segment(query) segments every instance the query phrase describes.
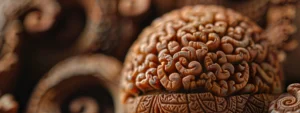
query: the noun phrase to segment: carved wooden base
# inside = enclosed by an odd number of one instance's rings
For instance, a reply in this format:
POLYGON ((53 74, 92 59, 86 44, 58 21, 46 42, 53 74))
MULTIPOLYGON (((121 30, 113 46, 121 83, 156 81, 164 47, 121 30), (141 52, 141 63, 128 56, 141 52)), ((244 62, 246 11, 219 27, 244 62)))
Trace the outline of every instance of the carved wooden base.
POLYGON ((188 94, 182 93, 174 93, 172 94, 165 94, 147 95, 141 96, 134 98, 129 98, 126 102, 125 109, 125 113, 205 113, 203 112, 210 113, 214 113, 218 112, 227 113, 262 113, 267 112, 270 102, 275 99, 276 96, 267 94, 257 94, 253 95, 247 94, 224 97, 215 96, 210 93, 192 93, 188 94))

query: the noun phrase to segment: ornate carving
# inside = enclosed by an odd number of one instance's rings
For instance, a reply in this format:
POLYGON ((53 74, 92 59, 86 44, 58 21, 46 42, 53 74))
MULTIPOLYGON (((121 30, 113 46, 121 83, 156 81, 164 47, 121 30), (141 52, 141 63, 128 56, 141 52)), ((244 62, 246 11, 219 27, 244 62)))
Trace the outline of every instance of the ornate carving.
POLYGON ((296 83, 289 85, 287 89, 288 93, 284 94, 283 94, 276 99, 277 100, 272 101, 270 105, 269 112, 276 113, 296 113, 300 112, 300 85, 299 83, 296 83))
MULTIPOLYGON (((86 112, 84 113, 97 112, 103 112, 112 113, 114 110, 114 103, 109 102, 113 102, 112 97, 114 97, 114 101, 118 101, 119 94, 117 89, 118 83, 117 78, 121 68, 121 64, 116 60, 110 57, 105 56, 101 55, 88 55, 84 56, 79 56, 68 59, 58 64, 49 71, 48 74, 43 77, 37 85, 29 101, 27 109, 27 113, 55 113, 68 112, 68 110, 73 113, 86 112)), ((115 107, 119 107, 117 103, 115 107)))
POLYGON ((159 13, 165 13, 170 11, 174 9, 186 6, 198 4, 203 4, 207 5, 210 4, 219 5, 231 8, 237 11, 255 21, 262 27, 266 29, 264 33, 264 37, 268 38, 272 44, 276 45, 282 50, 280 53, 280 61, 284 61, 286 56, 286 51, 291 51, 295 49, 298 45, 298 43, 295 39, 290 37, 295 33, 296 29, 294 25, 295 16, 297 0, 174 0, 168 1, 154 0, 154 5, 159 13))
POLYGON ((191 93, 187 94, 183 93, 173 93, 169 94, 158 94, 148 95, 136 97, 130 97, 125 103, 137 103, 135 104, 126 104, 125 107, 130 106, 131 109, 126 109, 124 113, 142 113, 146 112, 157 113, 198 113, 209 112, 230 113, 239 113, 243 112, 248 113, 258 113, 267 112, 269 104, 275 97, 275 96, 267 94, 257 94, 253 95, 247 94, 233 96, 223 97, 214 96, 212 93, 191 93))
MULTIPOLYGON (((53 66, 60 61, 72 56, 80 54, 89 53, 101 49, 105 51, 111 47, 107 45, 113 45, 117 33, 115 33, 118 27, 116 27, 117 22, 112 22, 117 18, 116 13, 116 5, 115 0, 106 1, 88 0, 65 1, 63 0, 19 0, 15 1, 22 3, 21 7, 14 8, 13 11, 4 11, 7 19, 7 25, 16 24, 17 28, 10 29, 6 26, 3 31, 14 31, 18 30, 18 35, 11 35, 22 41, 21 50, 22 70, 22 76, 17 80, 22 81, 17 84, 17 88, 28 90, 26 92, 18 90, 16 94, 21 96, 21 98, 27 100, 29 91, 34 87, 35 81, 38 81, 41 77, 44 74, 53 66), (106 3, 102 4, 104 2, 110 2, 111 4, 106 3), (113 10, 109 8, 115 8, 113 10), (115 29, 109 29, 111 28, 117 28, 115 29)), ((4 68, 10 68, 8 65, 4 68)), ((6 82, 0 82, 1 84, 6 82)))
POLYGON ((146 28, 141 34, 127 55, 123 72, 122 86, 125 93, 125 99, 129 96, 135 96, 153 91, 165 91, 178 92, 185 91, 198 92, 207 91, 219 96, 227 96, 235 94, 256 93, 268 93, 277 94, 282 91, 281 79, 282 80, 281 66, 277 57, 278 52, 275 46, 269 43, 269 41, 260 36, 262 29, 256 25, 247 18, 232 10, 221 7, 213 6, 204 6, 201 5, 192 7, 186 7, 182 9, 173 11, 154 21, 151 26, 146 28))
MULTIPOLYGON (((4 32, 8 31, 10 32, 9 36, 10 46, 5 48, 7 49, 0 54, 0 78, 0 89, 2 92, 6 92, 8 86, 11 87, 13 82, 10 79, 13 73, 18 72, 14 69, 18 60, 15 55, 15 47, 18 43, 18 39, 20 39, 22 43, 20 48, 21 54, 21 75, 18 79, 17 88, 27 90, 25 91, 17 90, 16 95, 21 98, 21 103, 25 104, 28 98, 30 92, 38 80, 52 67, 59 62, 69 57, 83 54, 99 52, 111 55, 123 60, 125 54, 137 32, 137 27, 133 18, 125 18, 118 14, 118 0, 37 0, 3 0, 4 1, 12 1, 11 5, 4 5, 6 10, 2 10, 2 1, 0 4, 0 34, 1 32, 0 40, 5 40, 1 42, 7 43, 8 39, 1 38, 4 32), (11 54, 3 55, 10 52, 7 52, 12 50, 11 54), (10 28, 11 25, 18 27, 10 28), (5 19, 2 24, 2 18, 5 19), (14 37, 16 40, 12 41, 14 37)), ((0 52, 2 47, 0 43, 0 52)))
MULTIPOLYGON (((25 44, 27 48, 35 52, 27 54, 33 54, 36 58, 31 62, 44 62, 39 65, 45 65, 45 67, 52 66, 59 61, 73 55, 85 53, 95 51, 100 49, 104 51, 111 50, 114 43, 117 39, 118 29, 116 21, 117 20, 116 7, 116 0, 105 1, 87 0, 82 0, 70 2, 51 0, 46 0, 42 1, 38 0, 31 0, 29 6, 27 6, 28 12, 25 12, 24 21, 22 25, 25 29, 25 37, 31 39, 27 39, 25 44), (52 44, 56 44, 56 47, 51 45, 52 44), (37 42, 40 44, 33 44, 37 42), (37 10, 31 10, 33 9, 39 9, 37 10)), ((18 17, 17 20, 21 20, 21 17, 18 17)))

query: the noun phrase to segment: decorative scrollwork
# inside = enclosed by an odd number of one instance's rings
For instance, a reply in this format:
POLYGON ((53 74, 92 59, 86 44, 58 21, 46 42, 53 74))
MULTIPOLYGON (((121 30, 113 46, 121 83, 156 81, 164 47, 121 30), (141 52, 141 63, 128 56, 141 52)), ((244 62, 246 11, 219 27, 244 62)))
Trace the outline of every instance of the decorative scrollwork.
POLYGON ((38 113, 43 112, 60 113, 64 112, 81 113, 90 113, 103 112, 112 113, 116 110, 120 110, 117 105, 119 95, 118 86, 118 82, 114 81, 118 78, 119 73, 121 69, 121 63, 114 58, 102 55, 97 54, 93 55, 88 55, 73 57, 61 62, 55 66, 40 80, 32 94, 27 107, 27 113, 38 113), (111 63, 108 64, 102 63, 107 61, 111 63))
POLYGON ((129 98, 126 102, 125 108, 124 113, 133 113, 156 112, 161 112, 184 113, 213 113, 217 112, 222 113, 226 113, 230 112, 235 113, 263 113, 267 112, 267 107, 268 109, 270 102, 276 97, 268 94, 256 94, 252 95, 248 94, 237 95, 233 96, 223 97, 216 96, 210 93, 188 93, 190 94, 182 93, 173 93, 171 94, 157 94, 140 96, 135 98, 129 98))
POLYGON ((271 102, 271 105, 269 109, 269 112, 276 113, 296 113, 300 112, 300 85, 299 83, 295 83, 290 85, 289 85, 287 89, 288 93, 284 94, 283 94, 280 96, 275 100, 271 102))

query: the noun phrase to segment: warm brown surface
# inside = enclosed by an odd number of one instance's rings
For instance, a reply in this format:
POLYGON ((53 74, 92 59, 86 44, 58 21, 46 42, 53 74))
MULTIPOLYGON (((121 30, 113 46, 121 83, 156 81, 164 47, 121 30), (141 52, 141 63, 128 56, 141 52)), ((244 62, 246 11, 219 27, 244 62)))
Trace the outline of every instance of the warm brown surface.
POLYGON ((239 12, 244 15, 246 15, 250 18, 256 21, 260 21, 265 19, 263 19, 267 11, 270 4, 269 5, 270 0, 174 0, 170 1, 162 0, 153 0, 154 2, 154 4, 157 9, 159 13, 165 13, 170 11, 174 9, 180 8, 185 6, 189 6, 198 4, 211 5, 219 5, 234 9, 234 10, 239 12))
POLYGON ((134 96, 153 91, 167 91, 178 92, 185 91, 200 92, 207 91, 219 96, 228 96, 234 94, 257 93, 275 93, 277 94, 282 92, 282 77, 281 66, 277 58, 277 52, 276 48, 270 45, 268 41, 259 36, 262 31, 260 28, 248 19, 237 13, 232 10, 214 6, 204 6, 201 5, 193 7, 186 7, 182 9, 173 11, 154 21, 151 26, 146 28, 141 34, 128 53, 123 72, 123 84, 121 86, 126 96, 134 96))
MULTIPOLYGON (((299 75, 300 71, 300 65, 299 61, 300 55, 300 46, 299 46, 294 50, 292 51, 287 53, 286 61, 284 63, 284 71, 286 76, 285 77, 288 84, 286 85, 293 83, 300 83, 300 79, 299 75)), ((293 35, 292 34, 292 39, 294 39, 300 42, 300 3, 298 3, 296 18, 294 24, 298 28, 297 32, 293 35)))
POLYGON ((117 79, 121 68, 121 64, 115 59, 107 56, 97 54, 95 55, 89 55, 73 57, 66 60, 60 63, 55 66, 42 78, 33 92, 29 101, 27 108, 27 113, 64 113, 69 111, 74 113, 79 112, 87 112, 91 111, 98 112, 113 113, 114 108, 120 107, 114 101, 118 101, 119 94, 117 89, 118 83, 117 79), (73 108, 77 106, 81 108, 73 108))
POLYGON ((129 98, 126 103, 125 108, 126 106, 125 113, 218 113, 264 113, 268 111, 268 107, 271 100, 272 100, 276 97, 271 95, 265 94, 259 94, 251 95, 247 94, 234 96, 222 97, 217 97, 210 93, 191 93, 187 94, 183 93, 175 93, 173 94, 160 94, 140 96, 135 98, 129 98))
POLYGON ((4 94, 6 95, 1 95, 0 100, 0 113, 17 113, 18 111, 18 107, 19 107, 18 103, 14 100, 14 97, 10 94, 4 94))
POLYGON ((284 94, 283 94, 276 99, 277 100, 272 101, 269 110, 269 112, 276 113, 299 113, 300 111, 300 85, 299 83, 296 83, 289 85, 287 89, 288 93, 284 94))
POLYGON ((19 58, 18 54, 19 40, 18 36, 21 31, 21 29, 17 21, 14 21, 7 25, 6 24, 5 30, 2 32, 1 32, 3 36, 0 37, 0 91, 3 93, 5 93, 13 91, 14 84, 16 80, 16 75, 18 70, 19 58))
POLYGON ((118 7, 119 12, 124 16, 138 16, 146 12, 150 9, 151 1, 152 0, 119 0, 118 7))
POLYGON ((133 21, 134 16, 130 18, 125 18, 118 14, 118 0, 0 0, 0 33, 1 37, 0 48, 2 48, 2 37, 6 31, 13 32, 9 34, 11 38, 15 38, 19 40, 12 40, 8 38, 12 43, 9 49, 14 49, 15 45, 20 39, 20 55, 8 54, 5 57, 1 52, 0 57, 0 89, 3 93, 8 91, 5 91, 16 84, 9 79, 17 80, 15 94, 22 106, 21 109, 26 105, 28 98, 39 79, 56 64, 61 61, 72 56, 93 53, 99 53, 108 54, 115 57, 120 60, 124 59, 126 52, 137 33, 137 28, 136 21, 133 21), (20 71, 14 70, 15 63, 19 61, 21 65, 20 71), (20 72, 18 78, 13 78, 12 72, 20 72), (18 27, 9 28, 9 24, 16 24, 18 27), (1 5, 2 1, 8 1, 7 5, 1 5))
MULTIPOLYGON (((294 82, 300 82, 300 65, 299 61, 300 55, 300 48, 295 40, 299 41, 300 32, 295 30, 300 27, 300 6, 295 7, 298 0, 0 0, 0 94, 7 94, 0 97, 0 113, 16 113, 18 109, 24 113, 26 108, 28 113, 43 112, 54 113, 58 112, 85 113, 98 112, 112 112, 123 113, 122 108, 127 112, 243 112, 267 112, 266 108, 270 101, 274 99, 273 94, 281 93, 284 77, 288 84, 294 82), (211 4, 232 8, 231 10, 209 6, 194 8, 186 8, 180 11, 174 11, 157 20, 141 34, 140 38, 128 54, 123 75, 116 74, 121 70, 120 63, 114 59, 100 55, 72 57, 78 55, 96 53, 111 55, 122 61, 129 47, 140 31, 158 16, 178 8, 198 4, 206 5, 211 4), (120 106, 118 88, 122 88, 126 96, 125 100, 126 104, 120 106), (7 92, 13 93, 20 106, 14 100, 7 92), (286 59, 283 71, 280 63, 286 59), (119 87, 119 78, 122 79, 123 84, 119 87), (246 18, 234 12, 238 12, 251 19, 246 18), (284 70, 286 77, 282 76, 284 70), (37 87, 34 91, 30 89, 37 87), (16 83, 17 88, 13 89, 16 83), (272 45, 276 45, 275 49, 272 45)), ((294 84, 288 88, 289 94, 285 94, 273 102, 269 111, 284 112, 299 112, 298 84, 294 84)))
MULTIPOLYGON (((28 62, 32 64, 32 68, 40 67, 41 70, 44 71, 48 69, 58 62, 66 58, 71 56, 90 52, 95 51, 100 49, 110 49, 110 45, 113 45, 112 42, 117 39, 115 30, 117 29, 115 19, 116 21, 116 11, 105 7, 115 7, 114 0, 112 0, 109 2, 101 3, 94 0, 80 0, 69 2, 65 1, 47 0, 42 1, 38 0, 32 0, 28 7, 29 11, 24 14, 24 19, 23 23, 21 23, 24 27, 24 34, 23 38, 25 38, 23 51, 32 51, 30 52, 26 52, 23 57, 31 57, 29 58, 23 58, 28 62), (31 10, 36 8, 39 10, 31 10), (113 2, 110 4, 108 3, 113 2)), ((16 19, 20 21, 22 20, 22 16, 16 19)), ((34 76, 35 73, 31 74, 34 76)))
POLYGON ((69 108, 71 113, 95 113, 99 112, 101 108, 98 107, 98 103, 93 98, 87 97, 80 97, 76 99, 74 99, 71 103, 71 104, 69 108), (84 111, 81 110, 84 109, 84 111))
POLYGON ((295 20, 296 12, 296 8, 297 0, 173 0, 169 1, 163 0, 154 0, 153 4, 158 13, 161 14, 165 13, 174 9, 180 8, 186 6, 191 6, 196 4, 213 5, 218 5, 230 8, 246 16, 254 21, 263 28, 266 29, 264 34, 270 39, 271 43, 275 44, 279 47, 286 51, 291 51, 295 49, 298 45, 297 41, 289 37, 294 34, 296 30, 296 26, 294 26, 293 21, 295 20))

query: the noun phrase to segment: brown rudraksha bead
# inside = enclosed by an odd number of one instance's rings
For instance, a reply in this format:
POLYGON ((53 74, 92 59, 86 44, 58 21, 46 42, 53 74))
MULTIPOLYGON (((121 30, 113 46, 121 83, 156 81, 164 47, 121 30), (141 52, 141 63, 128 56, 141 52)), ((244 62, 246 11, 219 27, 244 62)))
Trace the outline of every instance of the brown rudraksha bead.
POLYGON ((282 83, 283 77, 281 69, 281 65, 278 59, 278 49, 265 38, 260 36, 263 30, 253 22, 246 17, 232 10, 217 6, 206 6, 200 5, 185 7, 179 10, 175 10, 155 20, 150 27, 145 28, 137 40, 133 45, 127 55, 125 62, 125 66, 122 73, 122 88, 125 100, 130 97, 146 94, 151 94, 157 92, 187 92, 191 93, 200 92, 209 92, 214 95, 224 97, 236 94, 250 94, 259 93, 278 94, 282 92, 282 83))

